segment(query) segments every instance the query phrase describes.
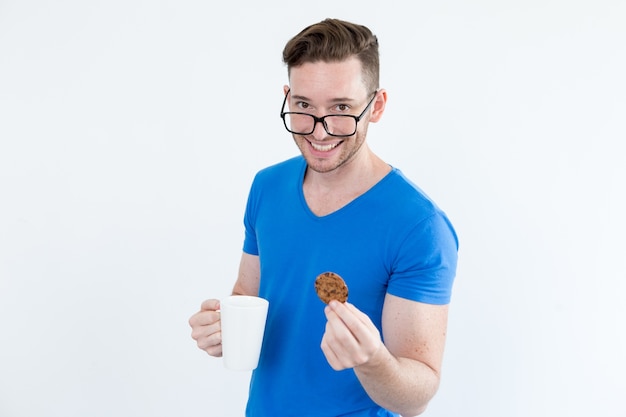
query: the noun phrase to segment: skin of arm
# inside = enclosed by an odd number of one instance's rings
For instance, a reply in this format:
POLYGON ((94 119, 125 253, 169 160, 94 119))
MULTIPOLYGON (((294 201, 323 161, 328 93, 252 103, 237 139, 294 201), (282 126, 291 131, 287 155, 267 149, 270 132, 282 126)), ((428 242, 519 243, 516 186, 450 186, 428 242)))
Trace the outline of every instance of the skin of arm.
POLYGON ((239 267, 238 278, 234 286, 232 293, 234 295, 241 295, 258 296, 260 281, 260 263, 259 256, 243 253, 241 258, 239 267))
POLYGON ((325 311, 328 320, 321 347, 330 365, 336 370, 353 368, 362 385, 372 400, 381 406, 404 416, 414 416, 422 413, 438 389, 446 335, 448 309, 448 305, 430 305, 404 299, 388 294, 385 299, 382 321, 384 344, 378 331, 369 318, 354 306, 348 303, 331 302, 325 311))

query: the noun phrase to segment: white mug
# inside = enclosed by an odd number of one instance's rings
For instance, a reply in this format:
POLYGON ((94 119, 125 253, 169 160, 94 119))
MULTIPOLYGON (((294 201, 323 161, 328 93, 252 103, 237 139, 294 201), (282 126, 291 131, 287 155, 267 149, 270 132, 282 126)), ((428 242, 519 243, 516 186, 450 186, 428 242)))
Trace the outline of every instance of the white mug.
POLYGON ((233 295, 220 300, 223 363, 226 368, 233 370, 252 370, 257 368, 261 349, 269 303, 266 299, 253 296, 233 295))

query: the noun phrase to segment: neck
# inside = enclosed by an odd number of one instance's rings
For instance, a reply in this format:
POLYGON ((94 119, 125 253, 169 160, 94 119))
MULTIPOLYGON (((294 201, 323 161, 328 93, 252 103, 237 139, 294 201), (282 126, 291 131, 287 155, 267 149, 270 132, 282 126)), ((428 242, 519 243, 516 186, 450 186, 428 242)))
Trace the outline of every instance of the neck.
POLYGON ((325 215, 337 210, 356 198, 363 194, 378 182, 391 170, 390 166, 367 148, 365 148, 354 158, 332 171, 321 173, 308 168, 305 175, 303 186, 305 197, 312 211, 319 215, 325 215))

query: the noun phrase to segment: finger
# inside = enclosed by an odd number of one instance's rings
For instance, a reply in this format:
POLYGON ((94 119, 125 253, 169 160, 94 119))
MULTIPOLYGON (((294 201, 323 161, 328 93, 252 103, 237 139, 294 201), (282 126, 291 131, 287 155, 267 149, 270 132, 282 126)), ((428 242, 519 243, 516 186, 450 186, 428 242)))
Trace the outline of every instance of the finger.
POLYGON ((199 348, 208 352, 211 351, 221 351, 221 343, 222 339, 221 336, 221 332, 212 333, 207 335, 203 335, 197 338, 196 340, 198 348, 199 348))
POLYGON ((213 334, 221 332, 221 323, 219 320, 213 322, 209 324, 198 324, 196 321, 192 326, 192 331, 191 335, 194 340, 197 340, 201 338, 209 336, 213 334))
POLYGON ((330 310, 345 323, 345 325, 353 334, 357 335, 363 331, 367 331, 367 327, 371 321, 365 314, 361 312, 354 306, 348 303, 341 303, 333 300, 329 305, 330 310))
POLYGON ((350 354, 358 350, 359 342, 351 330, 340 316, 336 312, 336 311, 329 307, 326 310, 327 323, 324 337, 326 342, 333 350, 337 357, 342 357, 346 354, 350 354))
POLYGON ((217 357, 221 357, 223 356, 222 349, 222 345, 220 344, 206 349, 204 349, 210 356, 217 357))
POLYGON ((344 304, 348 310, 352 312, 365 326, 374 325, 369 316, 360 310, 355 306, 352 304, 346 302, 344 304))
POLYGON ((325 334, 322 340, 321 345, 321 349, 327 361, 331 367, 335 370, 339 370, 346 369, 340 364, 340 360, 329 342, 325 334))
MULTIPOLYGON (((347 303, 333 303, 330 308, 335 314, 337 318, 341 320, 346 329, 348 329, 350 335, 350 339, 338 333, 338 339, 346 349, 356 355, 364 354, 366 357, 376 350, 382 342, 380 338, 380 332, 366 314, 357 309, 354 305, 347 303)), ((354 357, 357 362, 367 358, 362 358, 358 359, 354 357)), ((332 317, 330 312, 328 316, 332 317)))
POLYGON ((221 317, 220 312, 214 311, 203 311, 198 312, 192 316, 189 320, 189 325, 193 328, 199 326, 205 326, 214 324, 219 322, 221 317))
POLYGON ((216 299, 210 299, 203 301, 201 305, 201 311, 216 311, 220 309, 220 301, 216 299))
POLYGON ((221 357, 222 355, 222 345, 221 343, 217 344, 213 344, 210 342, 208 342, 204 344, 198 343, 198 347, 202 350, 203 350, 208 354, 211 356, 217 357, 221 357))

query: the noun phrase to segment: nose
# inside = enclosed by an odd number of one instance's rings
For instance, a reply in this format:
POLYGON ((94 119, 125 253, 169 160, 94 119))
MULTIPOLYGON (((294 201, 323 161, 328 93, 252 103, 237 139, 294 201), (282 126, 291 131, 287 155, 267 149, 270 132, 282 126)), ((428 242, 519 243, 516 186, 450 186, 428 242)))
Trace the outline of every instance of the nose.
POLYGON ((324 127, 324 123, 325 122, 317 120, 315 124, 313 132, 310 134, 317 140, 323 140, 326 136, 327 138, 328 134, 324 127))

